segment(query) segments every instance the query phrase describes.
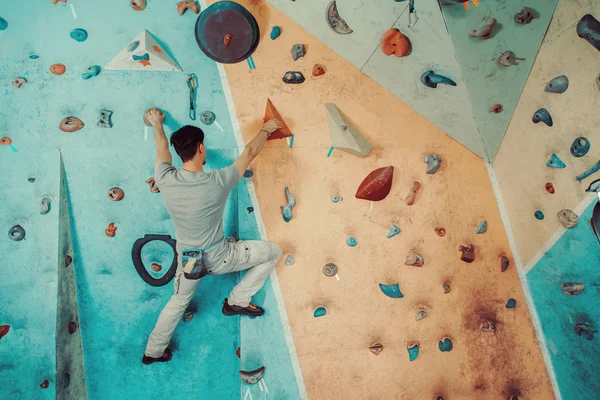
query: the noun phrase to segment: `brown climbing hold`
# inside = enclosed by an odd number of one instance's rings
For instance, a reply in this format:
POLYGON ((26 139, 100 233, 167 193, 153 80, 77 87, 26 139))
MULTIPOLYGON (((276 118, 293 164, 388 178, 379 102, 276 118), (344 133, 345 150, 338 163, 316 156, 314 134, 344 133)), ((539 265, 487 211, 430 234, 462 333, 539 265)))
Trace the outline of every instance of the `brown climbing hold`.
POLYGON ((71 116, 64 118, 59 124, 59 128, 61 131, 70 133, 75 132, 81 129, 85 126, 83 122, 79 118, 72 116, 71 116))
POLYGON ((52 4, 55 5, 59 2, 61 2, 65 4, 67 3, 67 0, 52 0, 52 4))
POLYGON ((463 252, 462 253, 461 258, 462 261, 469 263, 473 262, 475 258, 475 247, 473 244, 469 244, 466 246, 459 246, 459 251, 463 252))
POLYGON ((162 270, 162 265, 154 262, 154 263, 151 264, 151 269, 156 272, 158 272, 162 270))
POLYGON ((144 122, 147 126, 152 126, 152 125, 148 119, 149 112, 153 110, 156 110, 160 112, 164 121, 164 115, 163 111, 158 108, 152 107, 154 108, 147 109, 144 114, 143 118, 144 122))
POLYGON ((112 187, 108 192, 108 196, 110 200, 115 201, 121 201, 124 197, 124 192, 121 188, 117 187, 112 187))
POLYGON ((241 358, 241 351, 239 346, 236 351, 236 356, 237 354, 238 358, 241 358))
POLYGON ((371 172, 361 183, 355 195, 355 198, 373 201, 379 201, 384 199, 390 192, 392 184, 394 167, 392 166, 388 166, 377 169, 371 172))
POLYGON ((404 35, 397 28, 391 28, 384 33, 380 40, 381 49, 384 54, 388 56, 392 54, 398 57, 403 57, 407 55, 411 50, 411 44, 408 38, 404 35))
POLYGON ((265 123, 271 120, 276 119, 280 121, 283 125, 283 127, 270 134, 267 140, 281 139, 291 137, 292 133, 285 123, 280 115, 272 103, 270 99, 267 99, 266 111, 265 112, 264 121, 265 123))
POLYGON ((228 47, 231 41, 233 35, 230 33, 229 33, 224 36, 224 43, 225 47, 228 47))
POLYGON ((323 66, 319 64, 315 64, 313 67, 312 72, 312 76, 315 76, 313 77, 324 75, 326 71, 325 70, 323 66))
POLYGON ((157 185, 154 178, 152 177, 147 180, 146 181, 147 185, 148 183, 150 187, 150 191, 153 193, 159 193, 160 191, 160 190, 157 185))
POLYGON ((65 255, 64 258, 64 266, 65 268, 71 265, 73 261, 73 260, 72 256, 68 255, 65 255))
POLYGON ((147 5, 147 4, 146 0, 131 0, 130 3, 131 8, 137 11, 141 11, 145 9, 147 5))
POLYGON ((523 7, 520 13, 516 13, 514 16, 515 21, 519 24, 528 24, 534 17, 533 11, 532 9, 527 7, 523 7))
POLYGON ((0 339, 6 335, 10 330, 10 325, 0 325, 0 339))
POLYGON ((555 188, 554 188, 552 183, 551 182, 547 182, 545 185, 545 188, 548 193, 553 194, 555 193, 555 188))
POLYGON ((199 6, 197 2, 193 1, 186 0, 178 3, 177 4, 178 10, 178 14, 182 17, 187 10, 187 9, 191 9, 195 14, 199 14, 199 6))
POLYGON ((513 63, 518 60, 522 61, 526 59, 517 57, 513 51, 508 50, 502 53, 497 60, 498 64, 508 67, 515 64, 513 63))
POLYGON ((584 284, 581 282, 568 282, 561 284, 561 288, 564 293, 570 295, 577 295, 583 292, 585 288, 584 284))
POLYGON ((20 88, 23 84, 27 83, 27 80, 24 78, 23 78, 17 77, 19 78, 15 78, 12 83, 16 88, 20 88))
POLYGON ((369 350, 375 355, 379 355, 382 351, 384 347, 383 344, 379 343, 375 343, 369 346, 369 350))
POLYGON ((451 286, 449 282, 444 282, 442 285, 443 290, 445 294, 447 294, 451 292, 451 286))
POLYGON ((0 138, 0 144, 3 145, 8 145, 12 143, 12 139, 9 137, 4 137, 0 138))
POLYGON ((439 236, 441 237, 445 236, 446 232, 445 228, 438 226, 437 225, 434 229, 435 233, 439 236))
POLYGON ((510 266, 510 262, 508 258, 504 255, 502 255, 501 258, 501 272, 502 272, 506 271, 509 267, 510 266))
POLYGON ((50 383, 47 379, 45 380, 40 384, 40 388, 45 389, 49 387, 50 383))
POLYGON ((494 322, 488 319, 482 319, 480 323, 480 330, 483 332, 490 333, 494 334, 496 330, 494 322))
POLYGON ((114 237, 118 228, 115 226, 113 222, 111 222, 108 227, 105 231, 106 236, 110 237, 114 237))
POLYGON ((415 203, 417 192, 419 191, 420 187, 420 183, 416 181, 414 181, 411 186, 408 193, 405 198, 405 203, 406 205, 411 206, 415 203))
POLYGON ((495 104, 490 108, 490 112, 497 113, 499 113, 503 111, 503 106, 500 104, 495 104))
POLYGON ((567 209, 563 209, 558 212, 557 215, 559 221, 565 228, 570 229, 574 227, 578 224, 578 216, 574 211, 567 209))
POLYGON ((66 71, 66 69, 65 65, 61 64, 55 64, 50 67, 50 71, 52 74, 59 75, 63 75, 66 71))
POLYGON ((411 253, 405 257, 405 262, 404 260, 405 265, 419 267, 423 266, 424 262, 423 256, 419 254, 413 253, 411 253))
POLYGON ((489 18, 486 22, 486 24, 480 28, 476 30, 474 29, 469 30, 468 34, 470 37, 477 38, 482 40, 486 40, 490 38, 492 36, 492 32, 494 27, 496 23, 496 19, 492 18, 489 18))
POLYGON ((70 334, 74 334, 77 330, 77 326, 76 322, 72 321, 70 321, 68 325, 68 333, 70 334))

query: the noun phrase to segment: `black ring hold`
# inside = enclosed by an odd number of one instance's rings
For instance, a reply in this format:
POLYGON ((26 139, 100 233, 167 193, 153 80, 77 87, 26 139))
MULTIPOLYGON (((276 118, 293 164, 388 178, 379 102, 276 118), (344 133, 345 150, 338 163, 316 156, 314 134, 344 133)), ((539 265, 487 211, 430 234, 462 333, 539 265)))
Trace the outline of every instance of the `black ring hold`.
POLYGON ((137 240, 134 244, 132 250, 132 258, 135 269, 143 280, 150 285, 156 287, 165 285, 171 281, 175 275, 177 267, 178 258, 176 248, 176 240, 167 235, 152 234, 148 234, 137 240), (150 242, 156 240, 163 241, 170 245, 174 252, 174 258, 170 268, 161 278, 154 278, 145 267, 142 260, 141 253, 143 247, 150 242))

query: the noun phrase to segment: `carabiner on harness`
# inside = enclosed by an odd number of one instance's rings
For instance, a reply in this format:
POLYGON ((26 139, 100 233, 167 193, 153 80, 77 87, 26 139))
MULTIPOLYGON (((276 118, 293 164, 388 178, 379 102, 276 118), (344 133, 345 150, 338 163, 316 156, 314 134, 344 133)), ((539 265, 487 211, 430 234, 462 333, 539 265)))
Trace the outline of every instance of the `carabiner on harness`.
POLYGON ((190 93, 190 94, 189 116, 192 120, 196 120, 196 113, 195 102, 197 83, 197 76, 193 73, 192 73, 188 75, 188 77, 187 82, 190 93))

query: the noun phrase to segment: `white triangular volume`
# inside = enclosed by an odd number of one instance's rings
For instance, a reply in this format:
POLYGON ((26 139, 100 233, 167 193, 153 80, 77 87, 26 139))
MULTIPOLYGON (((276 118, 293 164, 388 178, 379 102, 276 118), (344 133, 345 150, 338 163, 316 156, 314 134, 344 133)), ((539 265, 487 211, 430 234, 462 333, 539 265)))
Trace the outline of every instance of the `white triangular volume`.
POLYGON ((106 70, 119 70, 142 71, 173 71, 182 72, 181 68, 167 53, 157 42, 153 36, 145 29, 103 68, 106 70), (141 58, 148 53, 148 60, 141 59, 135 60, 133 56, 137 58, 141 58))

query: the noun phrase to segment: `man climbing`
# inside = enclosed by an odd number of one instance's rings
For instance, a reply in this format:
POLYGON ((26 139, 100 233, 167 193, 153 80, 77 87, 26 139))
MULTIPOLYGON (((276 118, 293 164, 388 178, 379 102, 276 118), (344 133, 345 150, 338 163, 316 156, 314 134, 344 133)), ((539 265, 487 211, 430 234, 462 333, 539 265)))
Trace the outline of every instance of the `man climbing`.
POLYGON ((223 216, 225 204, 231 190, 243 175, 250 163, 261 151, 269 135, 284 125, 275 119, 267 122, 234 163, 228 167, 206 173, 203 168, 206 161, 206 150, 203 131, 197 127, 185 126, 173 133, 170 141, 183 163, 182 168, 177 169, 172 166, 172 158, 162 124, 165 115, 159 110, 153 109, 148 112, 147 118, 154 128, 154 136, 157 153, 154 177, 175 227, 177 243, 178 266, 174 281, 174 294, 161 312, 154 329, 150 335, 142 362, 146 364, 169 361, 173 354, 168 347, 172 334, 189 304, 202 277, 206 275, 217 275, 248 270, 223 303, 222 311, 225 316, 239 315, 258 316, 265 314, 263 309, 251 303, 252 296, 260 290, 281 256, 281 249, 277 244, 264 241, 236 241, 224 238, 223 227, 223 216))

